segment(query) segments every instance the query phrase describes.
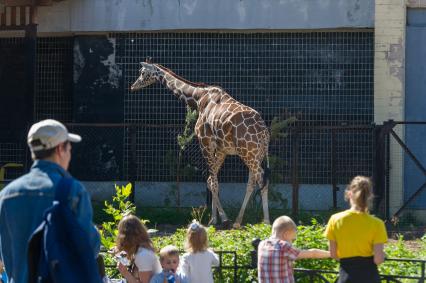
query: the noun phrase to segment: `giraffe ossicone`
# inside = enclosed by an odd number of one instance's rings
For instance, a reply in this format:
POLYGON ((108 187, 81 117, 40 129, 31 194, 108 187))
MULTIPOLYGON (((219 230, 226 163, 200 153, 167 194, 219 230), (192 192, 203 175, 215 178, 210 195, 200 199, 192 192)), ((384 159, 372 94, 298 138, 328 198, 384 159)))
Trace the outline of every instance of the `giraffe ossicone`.
POLYGON ((212 194, 212 209, 211 224, 217 224, 217 211, 224 224, 229 221, 219 199, 218 173, 227 155, 238 155, 249 169, 249 178, 243 202, 233 227, 240 227, 247 204, 256 186, 260 188, 263 208, 264 222, 269 224, 268 193, 268 174, 269 170, 268 151, 270 136, 268 128, 258 112, 236 100, 220 87, 191 82, 177 75, 165 67, 147 60, 146 62, 141 62, 140 74, 131 87, 131 91, 137 91, 158 81, 170 90, 178 98, 185 101, 189 106, 198 110, 198 117, 195 127, 195 133, 198 139, 202 154, 206 161, 209 169, 209 175, 207 179, 207 185, 212 194), (263 159, 266 159, 266 169, 262 168, 263 159))

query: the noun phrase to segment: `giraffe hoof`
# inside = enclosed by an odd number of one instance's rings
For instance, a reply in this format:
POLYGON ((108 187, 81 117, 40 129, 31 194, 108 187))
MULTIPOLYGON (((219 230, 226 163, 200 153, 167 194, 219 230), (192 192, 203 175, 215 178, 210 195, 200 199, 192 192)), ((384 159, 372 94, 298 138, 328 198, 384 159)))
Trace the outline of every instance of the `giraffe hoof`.
POLYGON ((240 229, 241 228, 241 224, 239 223, 234 223, 233 226, 234 229, 240 229))

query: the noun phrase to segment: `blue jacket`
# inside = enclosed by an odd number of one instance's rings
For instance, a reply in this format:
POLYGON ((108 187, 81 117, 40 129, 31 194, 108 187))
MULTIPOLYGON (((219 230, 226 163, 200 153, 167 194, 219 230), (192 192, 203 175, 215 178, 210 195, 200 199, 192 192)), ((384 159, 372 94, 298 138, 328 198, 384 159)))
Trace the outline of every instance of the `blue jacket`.
MULTIPOLYGON (((49 161, 41 160, 36 160, 32 166, 30 172, 17 179, 6 186, 0 193, 0 255, 3 260, 10 283, 26 283, 28 274, 27 263, 27 244, 30 237, 33 232, 42 222, 44 211, 51 206, 54 199, 54 190, 62 177, 66 176, 70 177, 70 174, 57 164, 49 161)), ((70 194, 69 205, 76 215, 78 221, 90 236, 91 245, 93 249, 93 256, 96 257, 99 252, 100 246, 100 241, 99 234, 92 222, 92 215, 93 213, 89 195, 81 183, 74 179, 70 194)))

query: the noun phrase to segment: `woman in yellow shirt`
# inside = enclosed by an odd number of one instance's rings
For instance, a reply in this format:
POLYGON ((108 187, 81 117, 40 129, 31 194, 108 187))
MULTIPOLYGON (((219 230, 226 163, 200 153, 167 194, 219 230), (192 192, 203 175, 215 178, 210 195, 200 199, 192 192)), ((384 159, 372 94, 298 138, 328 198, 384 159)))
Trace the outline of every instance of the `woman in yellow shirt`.
POLYGON ((357 176, 350 183, 345 192, 345 198, 350 204, 351 208, 342 212, 332 215, 326 228, 325 235, 329 241, 329 248, 331 257, 340 261, 339 279, 338 283, 379 283, 380 279, 377 266, 383 262, 385 255, 383 250, 384 245, 387 241, 387 233, 383 221, 369 214, 369 205, 373 197, 372 186, 370 179, 363 176, 357 176))

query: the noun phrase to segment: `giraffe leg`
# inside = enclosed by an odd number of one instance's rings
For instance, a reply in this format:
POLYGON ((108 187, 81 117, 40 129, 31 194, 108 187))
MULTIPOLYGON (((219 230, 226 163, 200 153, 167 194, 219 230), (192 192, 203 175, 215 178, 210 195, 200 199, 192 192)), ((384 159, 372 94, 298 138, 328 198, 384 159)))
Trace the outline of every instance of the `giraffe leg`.
POLYGON ((223 222, 228 221, 226 214, 223 209, 220 202, 218 193, 219 191, 219 186, 218 182, 217 175, 225 159, 226 155, 216 151, 214 144, 215 143, 211 143, 207 146, 200 142, 202 149, 203 155, 207 161, 209 168, 209 176, 207 180, 207 184, 208 188, 212 194, 212 211, 211 218, 208 224, 213 224, 213 225, 217 224, 217 210, 223 222))
POLYGON ((209 221, 209 225, 216 225, 217 223, 217 210, 216 201, 213 196, 213 187, 214 185, 212 179, 213 178, 212 175, 210 175, 207 180, 207 185, 209 190, 212 194, 212 205, 211 218, 209 221))
POLYGON ((251 170, 249 173, 249 179, 246 190, 246 193, 241 207, 237 218, 233 226, 234 228, 238 228, 242 225, 241 224, 244 214, 247 204, 254 190, 255 182, 255 175, 254 175, 251 170))
POLYGON ((268 192, 269 182, 266 182, 266 184, 263 184, 263 182, 259 184, 259 186, 261 189, 261 194, 263 210, 264 220, 263 222, 267 224, 270 224, 269 214, 268 201, 268 192), (263 185, 263 189, 262 187, 263 185))
POLYGON ((208 179, 208 184, 209 188, 212 193, 212 209, 215 209, 215 212, 212 211, 212 217, 210 221, 211 224, 217 224, 216 211, 216 207, 222 222, 227 222, 228 220, 227 216, 222 207, 219 198, 218 194, 219 190, 217 175, 210 175, 208 179))

